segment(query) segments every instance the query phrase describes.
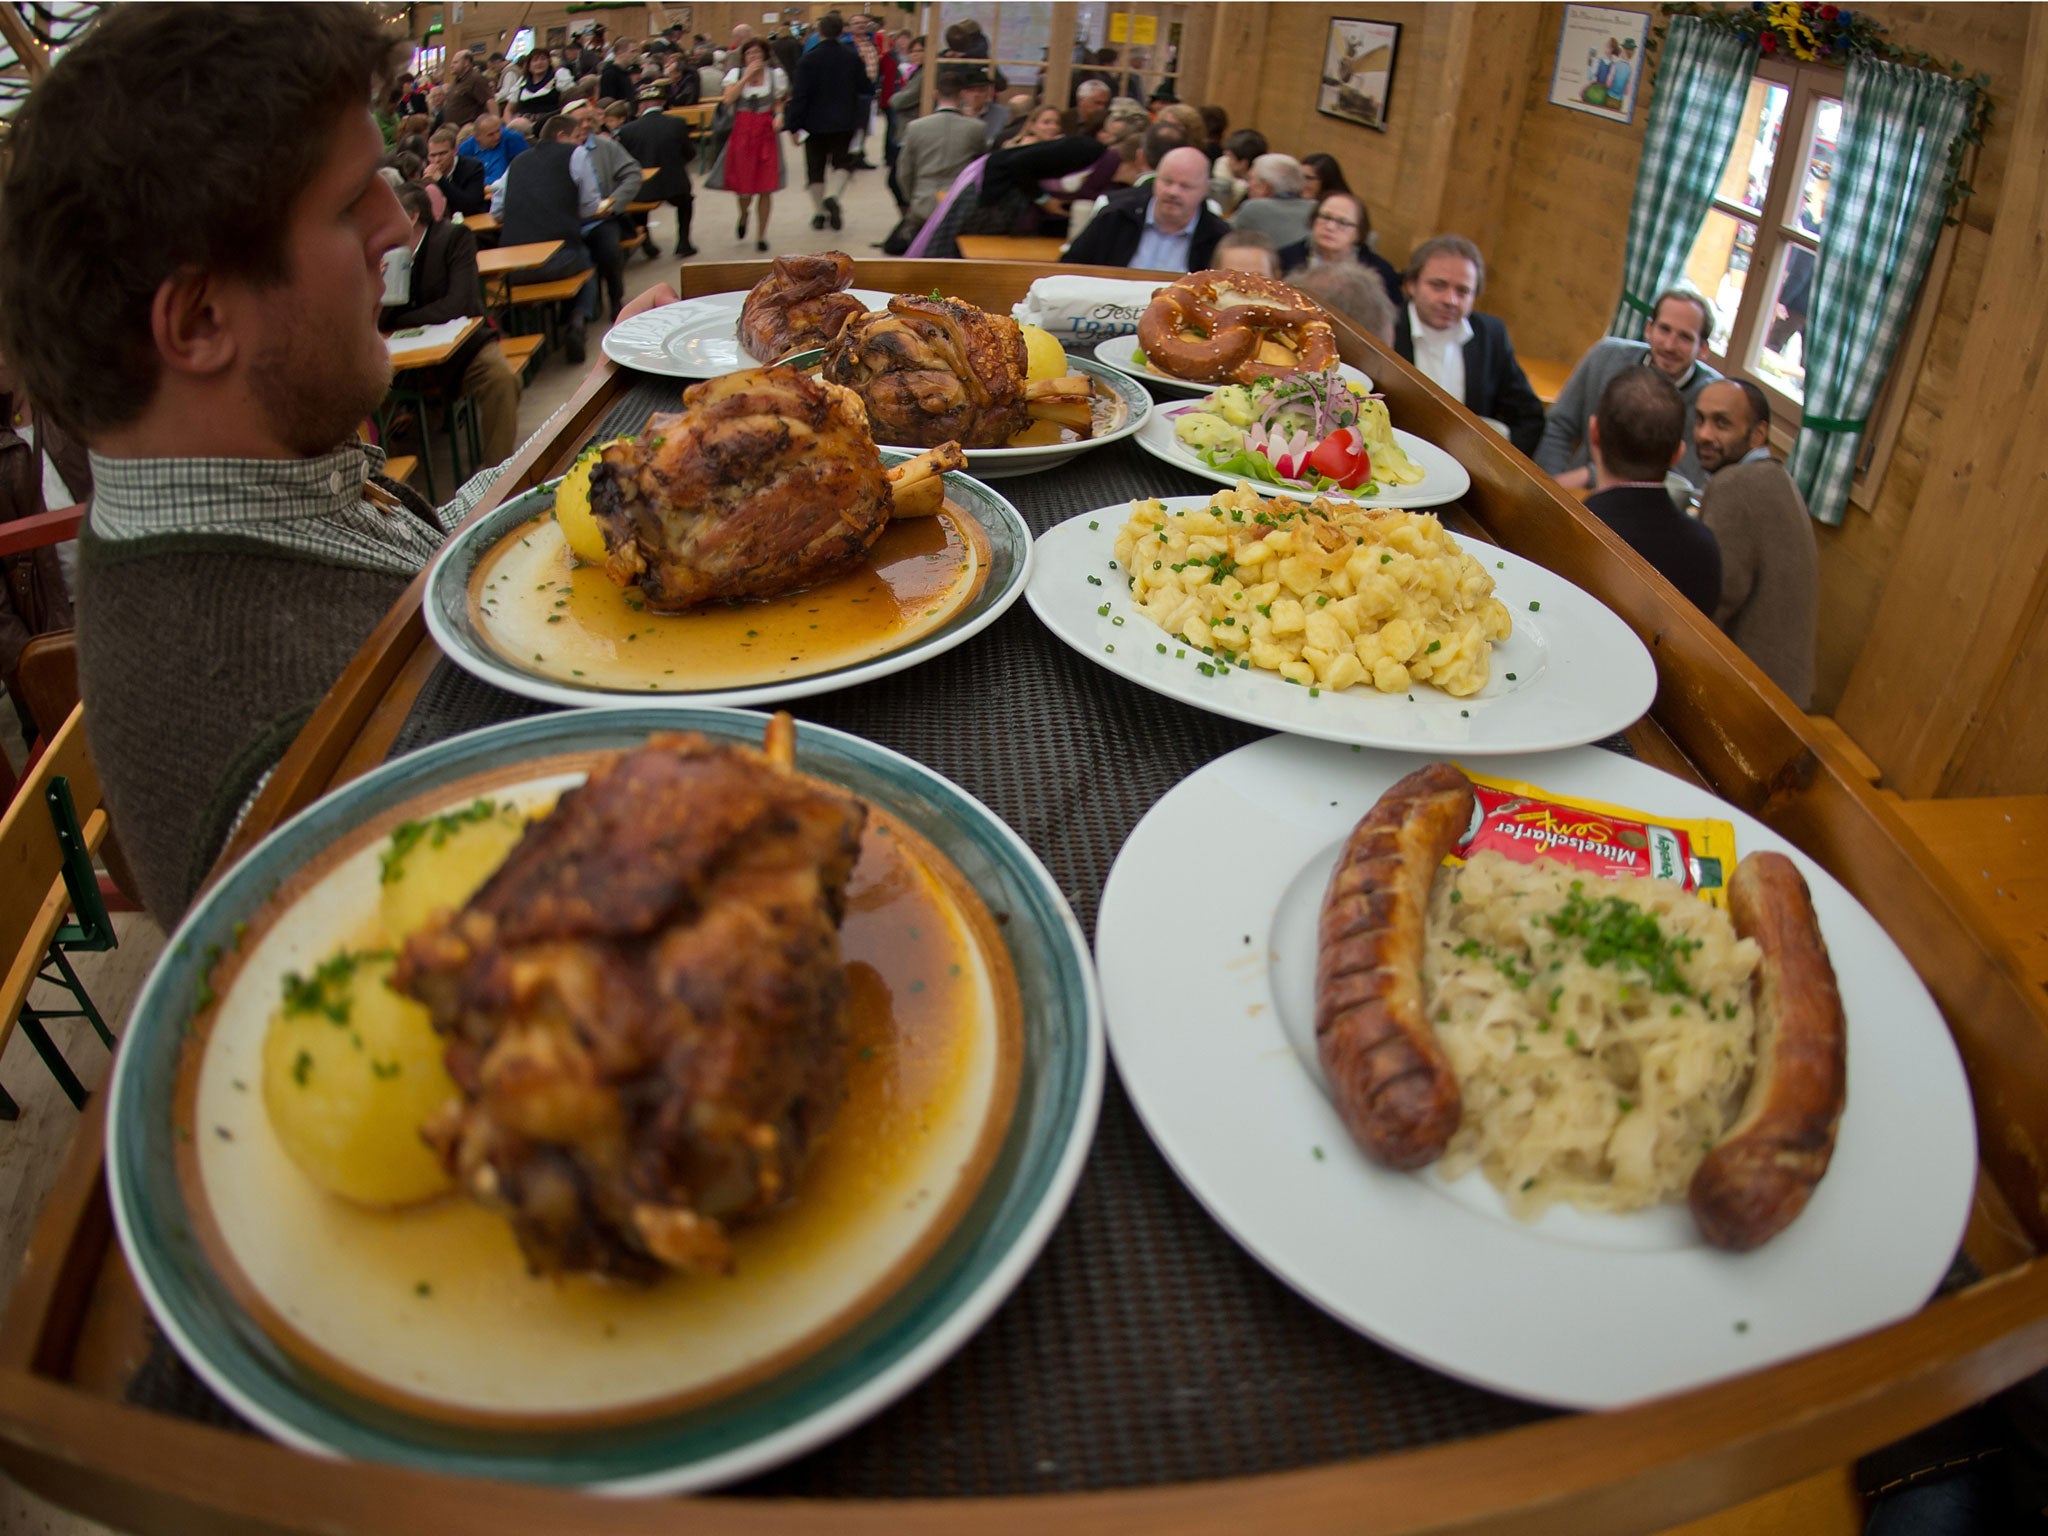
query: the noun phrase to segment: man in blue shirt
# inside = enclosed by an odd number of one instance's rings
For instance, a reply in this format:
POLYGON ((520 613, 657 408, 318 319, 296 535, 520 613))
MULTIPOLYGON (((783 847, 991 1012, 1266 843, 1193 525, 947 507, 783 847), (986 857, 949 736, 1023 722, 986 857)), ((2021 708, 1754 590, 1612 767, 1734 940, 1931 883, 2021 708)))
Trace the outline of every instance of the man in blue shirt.
POLYGON ((1218 241, 1229 227, 1204 205, 1210 176, 1207 158, 1200 150, 1184 145, 1168 151, 1159 162, 1156 175, 1149 183, 1112 195, 1069 248, 1064 260, 1075 265, 1099 265, 1182 273, 1207 269, 1218 241))
POLYGON ((487 112, 476 120, 471 134, 458 145, 458 154, 478 160, 484 167, 486 187, 494 189, 503 179, 511 161, 530 147, 519 132, 504 127, 500 118, 487 112))

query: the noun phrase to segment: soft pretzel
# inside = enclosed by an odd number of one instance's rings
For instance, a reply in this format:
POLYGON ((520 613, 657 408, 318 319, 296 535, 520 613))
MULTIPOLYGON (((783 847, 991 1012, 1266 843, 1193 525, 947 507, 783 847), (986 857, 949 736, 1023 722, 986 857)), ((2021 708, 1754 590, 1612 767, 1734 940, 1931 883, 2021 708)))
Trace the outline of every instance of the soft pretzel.
POLYGON ((1214 269, 1191 274, 1158 291, 1138 324, 1138 338, 1148 360, 1163 373, 1196 382, 1250 384, 1260 377, 1324 371, 1337 360, 1334 330, 1327 312, 1309 296, 1275 279, 1232 270, 1214 269), (1294 366, 1278 365, 1260 359, 1261 348, 1267 340, 1284 341, 1298 356, 1294 366))

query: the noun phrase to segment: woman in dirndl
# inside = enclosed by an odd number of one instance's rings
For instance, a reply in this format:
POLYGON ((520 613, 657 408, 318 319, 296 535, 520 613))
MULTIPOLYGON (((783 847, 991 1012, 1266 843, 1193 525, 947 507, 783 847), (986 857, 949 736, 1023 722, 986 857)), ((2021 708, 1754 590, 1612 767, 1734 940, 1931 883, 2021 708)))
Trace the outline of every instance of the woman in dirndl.
POLYGON ((742 48, 739 64, 725 75, 722 98, 735 111, 720 170, 724 189, 736 195, 739 206, 736 239, 745 239, 750 201, 758 204, 755 249, 765 253, 772 194, 785 184, 779 134, 781 110, 790 90, 787 74, 775 65, 765 40, 751 37, 742 48))

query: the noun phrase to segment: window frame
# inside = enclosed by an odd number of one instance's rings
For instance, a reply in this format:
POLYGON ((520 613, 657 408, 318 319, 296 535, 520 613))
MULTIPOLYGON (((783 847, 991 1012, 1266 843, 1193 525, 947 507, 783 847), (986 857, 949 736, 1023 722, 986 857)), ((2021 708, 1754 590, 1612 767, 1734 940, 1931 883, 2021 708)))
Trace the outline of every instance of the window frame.
MULTIPOLYGON (((1724 354, 1703 346, 1702 356, 1725 377, 1747 379, 1763 389, 1773 406, 1772 447, 1780 454, 1788 454, 1798 435, 1804 402, 1784 392, 1768 374, 1746 363, 1767 329, 1766 307, 1774 303, 1786 247, 1808 243, 1795 228, 1806 163, 1822 99, 1842 100, 1843 82, 1839 69, 1778 59, 1760 60, 1754 78, 1792 93, 1759 214, 1720 198, 1718 185, 1709 209, 1758 227, 1737 315, 1730 320, 1728 348, 1724 354)), ((1851 504, 1868 510, 1876 504, 1899 435, 1953 260, 1957 226, 1944 227, 1865 431, 1850 492, 1851 504)))

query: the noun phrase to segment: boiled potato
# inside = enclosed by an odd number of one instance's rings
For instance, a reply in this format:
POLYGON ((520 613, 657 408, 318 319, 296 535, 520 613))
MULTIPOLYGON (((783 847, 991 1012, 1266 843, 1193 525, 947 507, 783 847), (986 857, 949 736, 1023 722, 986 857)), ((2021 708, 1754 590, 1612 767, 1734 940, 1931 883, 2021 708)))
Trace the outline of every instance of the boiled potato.
POLYGON ((609 552, 591 510, 590 495, 590 476, 603 449, 610 445, 610 441, 587 448, 564 476, 557 488, 555 506, 556 519, 573 554, 585 562, 602 565, 608 560, 609 552))
POLYGON ((1061 343, 1047 331, 1035 325, 1025 324, 1020 326, 1027 350, 1027 380, 1035 380, 1065 377, 1069 370, 1068 361, 1061 343))
POLYGON ((1244 386, 1232 385, 1220 389, 1206 401, 1207 410, 1221 417, 1230 425, 1242 428, 1251 424, 1258 418, 1250 390, 1244 386))
POLYGON ((321 964, 311 977, 288 976, 283 1004, 272 1016, 262 1049, 264 1098, 271 1124, 291 1161, 322 1189, 353 1202, 395 1207, 431 1198, 451 1187, 440 1163, 418 1134, 421 1123, 457 1091, 442 1063, 442 1045, 423 1007, 390 991, 391 953, 340 951, 321 964))
POLYGON ((402 824, 392 833, 381 856, 380 914, 387 941, 400 946, 437 911, 460 908, 501 864, 525 830, 526 817, 514 806, 481 799, 462 809, 402 824))
POLYGON ((1244 434, 1221 416, 1204 412, 1192 412, 1178 418, 1174 428, 1176 440, 1195 450, 1211 449, 1227 453, 1234 452, 1243 445, 1244 434))

